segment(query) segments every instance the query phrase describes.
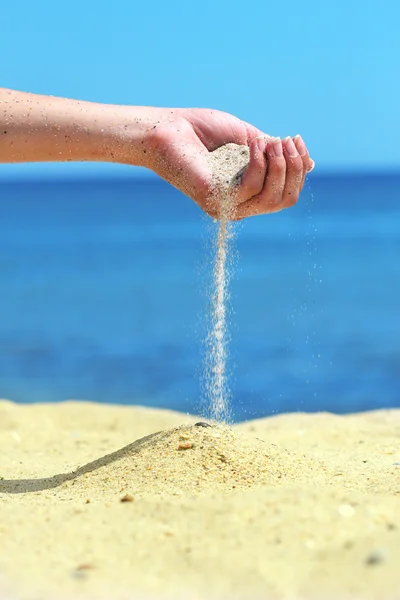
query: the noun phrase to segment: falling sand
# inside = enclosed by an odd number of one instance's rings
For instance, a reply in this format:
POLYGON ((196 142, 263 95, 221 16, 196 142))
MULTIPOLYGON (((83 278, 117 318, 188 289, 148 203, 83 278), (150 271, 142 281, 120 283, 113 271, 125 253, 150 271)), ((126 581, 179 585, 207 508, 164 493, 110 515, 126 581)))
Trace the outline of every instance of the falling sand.
POLYGON ((231 245, 233 240, 232 218, 234 218, 234 204, 236 189, 249 162, 249 150, 247 146, 241 146, 234 144, 227 144, 209 154, 209 166, 213 175, 213 181, 219 198, 220 212, 219 226, 215 244, 214 273, 211 314, 211 326, 207 341, 206 368, 206 412, 210 417, 219 421, 230 421, 230 409, 229 405, 230 393, 227 374, 227 361, 229 337, 227 318, 229 295, 230 270, 232 253, 231 245))

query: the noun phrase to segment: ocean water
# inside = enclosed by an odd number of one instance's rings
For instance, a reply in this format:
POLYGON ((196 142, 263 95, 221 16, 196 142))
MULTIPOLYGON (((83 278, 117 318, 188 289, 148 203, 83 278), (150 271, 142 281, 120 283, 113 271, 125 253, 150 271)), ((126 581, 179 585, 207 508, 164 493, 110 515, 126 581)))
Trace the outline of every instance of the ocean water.
MULTIPOLYGON (((1 284, 0 341, 0 396, 21 402, 54 401, 73 398, 171 408, 187 412, 197 411, 201 403, 202 368, 212 274, 212 238, 216 228, 195 204, 160 179, 117 179, 0 182, 0 264, 1 284)), ((230 360, 233 418, 240 420, 289 411, 330 411, 341 413, 400 405, 400 175, 311 176, 297 207, 277 214, 250 219, 238 225, 236 235, 236 269, 231 286, 232 306, 230 314, 231 348, 230 360)))

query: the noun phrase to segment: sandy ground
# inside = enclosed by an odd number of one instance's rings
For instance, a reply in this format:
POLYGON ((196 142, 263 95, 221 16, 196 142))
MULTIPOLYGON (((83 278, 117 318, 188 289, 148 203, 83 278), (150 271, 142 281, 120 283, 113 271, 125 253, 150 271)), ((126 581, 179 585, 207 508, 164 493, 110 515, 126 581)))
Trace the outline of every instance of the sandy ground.
POLYGON ((168 411, 73 402, 50 405, 21 405, 0 401, 0 598, 39 600, 72 598, 121 600, 130 598, 241 599, 399 599, 400 591, 400 411, 383 411, 340 417, 329 414, 293 414, 249 422, 232 428, 195 426, 197 418, 168 411))

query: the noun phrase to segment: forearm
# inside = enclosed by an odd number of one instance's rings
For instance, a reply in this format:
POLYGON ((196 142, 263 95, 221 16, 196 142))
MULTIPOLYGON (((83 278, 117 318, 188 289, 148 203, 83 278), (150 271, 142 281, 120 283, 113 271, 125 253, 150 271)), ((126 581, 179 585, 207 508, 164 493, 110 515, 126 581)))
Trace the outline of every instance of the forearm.
POLYGON ((143 142, 147 130, 151 127, 154 120, 153 110, 145 107, 128 107, 102 104, 24 93, 0 88, 0 162, 6 163, 23 162, 88 161, 121 162, 146 166, 143 142))

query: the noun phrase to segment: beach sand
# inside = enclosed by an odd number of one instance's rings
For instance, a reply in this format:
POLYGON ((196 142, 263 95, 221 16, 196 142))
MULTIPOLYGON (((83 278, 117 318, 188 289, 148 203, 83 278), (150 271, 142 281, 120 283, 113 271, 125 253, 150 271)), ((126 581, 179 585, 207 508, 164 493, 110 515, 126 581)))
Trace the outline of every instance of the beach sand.
POLYGON ((330 414, 290 414, 239 424, 232 428, 195 426, 196 417, 163 410, 72 402, 56 404, 20 405, 1 400, 0 409, 0 598, 40 600, 72 598, 121 600, 130 598, 241 599, 296 599, 349 598, 400 599, 400 411, 388 410, 340 417, 330 414))

